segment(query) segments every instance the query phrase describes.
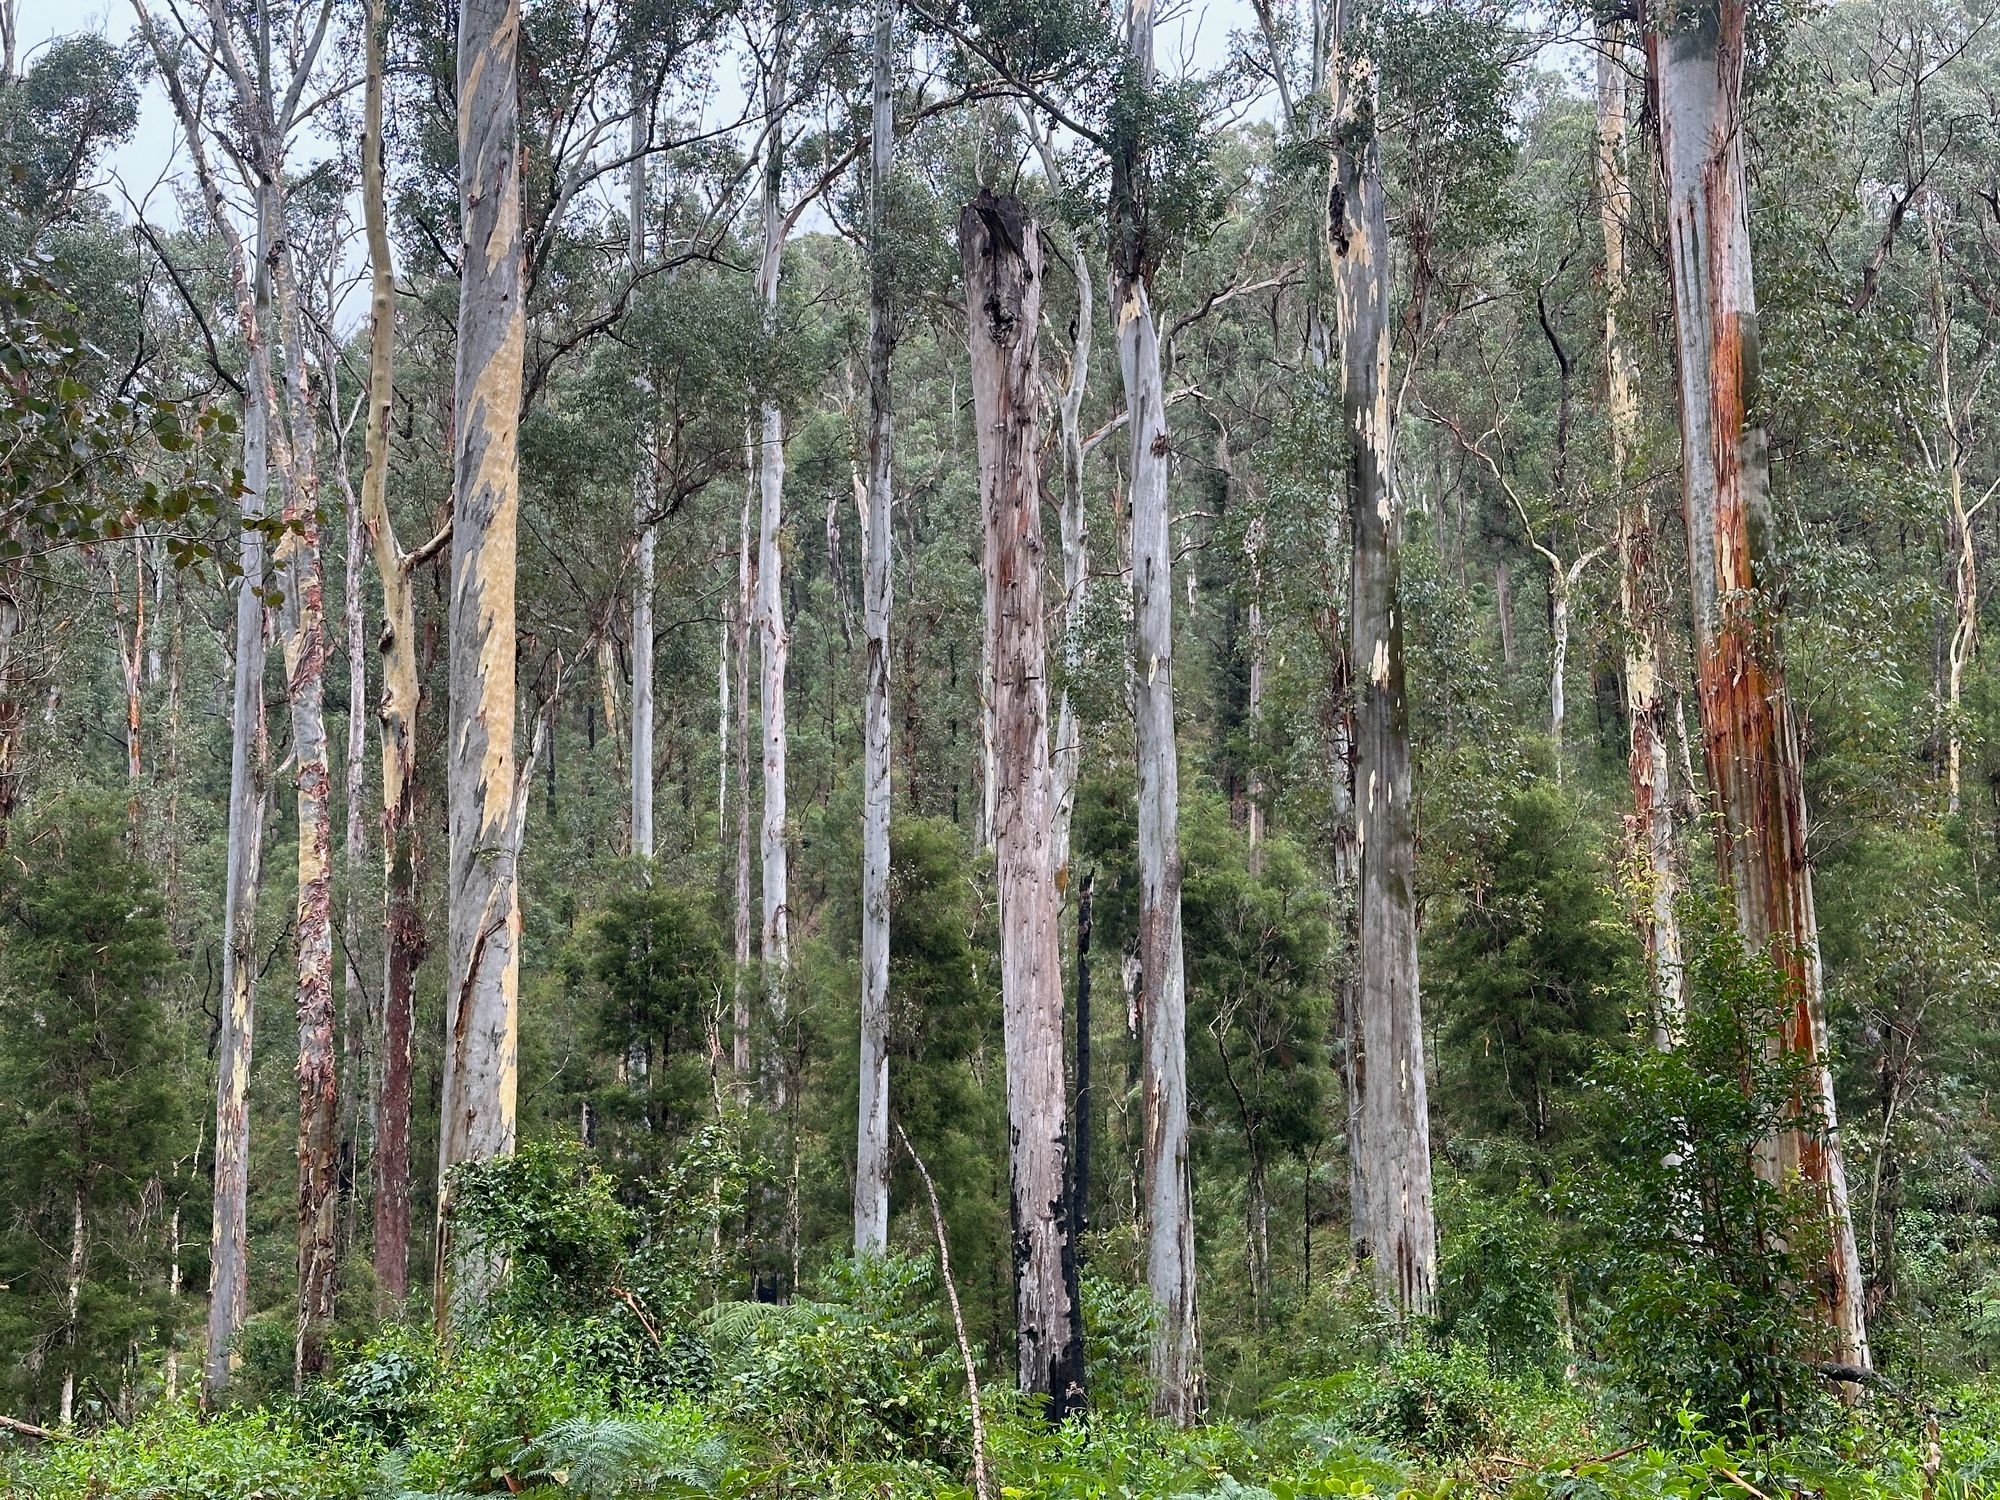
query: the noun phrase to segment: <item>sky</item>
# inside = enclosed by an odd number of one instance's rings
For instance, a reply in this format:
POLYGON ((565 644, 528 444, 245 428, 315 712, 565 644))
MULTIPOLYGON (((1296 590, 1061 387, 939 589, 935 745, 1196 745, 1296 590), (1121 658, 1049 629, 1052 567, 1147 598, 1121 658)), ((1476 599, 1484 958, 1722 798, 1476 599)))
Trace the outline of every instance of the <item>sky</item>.
MULTIPOLYGON (((149 219, 172 225, 180 218, 173 193, 160 185, 186 166, 180 154, 180 133, 164 91, 155 79, 142 92, 139 125, 132 138, 111 155, 108 163, 113 201, 124 209, 121 192, 145 206, 149 219)), ((1159 6, 1157 53, 1163 71, 1184 73, 1215 69, 1226 59, 1229 31, 1255 25, 1249 0, 1194 0, 1190 3, 1171 3, 1159 6)), ((20 45, 25 63, 54 36, 97 31, 120 43, 133 37, 136 25, 130 0, 18 0, 20 45)), ((714 110, 737 108, 741 98, 720 96, 711 103, 714 110)))

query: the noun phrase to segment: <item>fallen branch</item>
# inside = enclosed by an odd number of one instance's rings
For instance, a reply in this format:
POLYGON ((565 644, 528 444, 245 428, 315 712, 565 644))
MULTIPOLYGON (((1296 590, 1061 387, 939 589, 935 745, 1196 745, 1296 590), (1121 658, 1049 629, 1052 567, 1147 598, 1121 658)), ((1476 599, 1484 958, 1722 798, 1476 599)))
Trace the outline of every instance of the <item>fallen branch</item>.
POLYGON ((52 1440, 59 1436, 56 1432, 10 1416, 0 1415, 0 1429, 36 1440, 52 1440))
POLYGON ((990 1500, 985 1457, 985 1435, 976 1368, 950 1264, 947 1240, 938 1197, 926 1165, 899 1122, 896 1127, 897 1135, 915 1163, 926 1188, 943 1278, 968 1386, 973 1448, 973 1473, 975 1493, 979 1500, 990 1500))
POLYGON ((1718 1471, 1737 1485, 1758 1500, 1771 1500, 1766 1494, 1728 1466, 1717 1464, 1718 1471))

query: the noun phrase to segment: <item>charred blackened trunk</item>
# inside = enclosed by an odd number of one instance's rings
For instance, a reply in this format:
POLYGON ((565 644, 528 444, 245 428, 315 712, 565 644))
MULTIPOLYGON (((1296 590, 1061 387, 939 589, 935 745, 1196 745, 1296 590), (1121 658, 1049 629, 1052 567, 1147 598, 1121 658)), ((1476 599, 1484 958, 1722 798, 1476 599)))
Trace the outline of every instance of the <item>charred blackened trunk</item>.
POLYGON ((960 215, 959 230, 970 323, 970 354, 984 522, 987 630, 995 644, 996 826, 1019 1380, 1023 1390, 1045 1397, 1050 1418, 1059 1421, 1083 1402, 1081 1330, 1067 1194, 1062 995, 1057 922, 1061 903, 1054 872, 1040 513, 1037 332, 1041 300, 1041 250, 1038 228, 1018 200, 983 193, 960 215))

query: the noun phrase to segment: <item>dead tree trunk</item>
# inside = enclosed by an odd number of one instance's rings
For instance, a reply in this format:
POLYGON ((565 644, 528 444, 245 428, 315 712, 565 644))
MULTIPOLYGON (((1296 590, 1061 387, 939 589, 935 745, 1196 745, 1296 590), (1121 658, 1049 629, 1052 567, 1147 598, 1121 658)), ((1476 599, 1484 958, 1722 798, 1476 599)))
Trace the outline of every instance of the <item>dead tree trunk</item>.
POLYGON ((1657 103, 1668 210, 1669 262, 1679 357, 1684 509, 1688 531, 1697 669, 1708 773, 1715 808, 1717 856, 1747 948, 1775 961, 1787 984, 1790 1011, 1773 1045, 1805 1061, 1811 1098, 1794 1101, 1801 1124, 1771 1144, 1760 1166, 1776 1178, 1797 1173, 1820 1194, 1831 1247, 1818 1287, 1837 1362, 1864 1368, 1869 1362, 1859 1266, 1836 1122, 1810 870, 1799 736, 1786 688, 1772 595, 1768 458, 1764 430, 1754 418, 1759 352, 1740 109, 1746 15, 1744 0, 1706 0, 1670 30, 1647 30, 1647 45, 1657 103))
POLYGON ((450 617, 448 964, 445 991, 447 1023, 440 1144, 436 1313, 441 1322, 482 1295, 494 1271, 476 1247, 452 1243, 450 1176, 458 1164, 513 1152, 516 1127, 519 908, 515 877, 520 817, 516 781, 515 583, 518 494, 517 443, 525 333, 517 107, 519 0, 460 0, 458 41, 459 183, 463 247, 455 400, 456 428, 450 617))
POLYGON ((889 192, 894 159, 894 0, 876 0, 875 15, 869 221, 871 254, 867 466, 862 523, 862 565, 866 698, 864 722, 860 1087, 854 1215, 856 1255, 886 1253, 889 1221, 889 894, 892 787, 890 761, 890 619, 892 603, 892 463, 893 417, 891 371, 896 332, 887 258, 889 192))
POLYGON ((1401 502, 1394 485, 1392 415, 1388 389, 1390 258, 1375 109, 1376 87, 1372 60, 1349 52, 1345 3, 1336 10, 1329 88, 1338 153, 1330 205, 1329 236, 1341 348, 1343 414, 1348 440, 1347 498, 1352 540, 1350 658, 1355 670, 1353 804, 1358 855, 1356 939, 1346 1041, 1353 1182, 1352 1234, 1356 1256, 1370 1264, 1379 1293, 1403 1315, 1427 1313, 1433 1304, 1436 1269, 1426 1074, 1417 961, 1414 828, 1400 579, 1401 502))
POLYGON ((1052 811, 1043 603, 1043 545, 1040 527, 1037 333, 1042 295, 1039 229, 1018 200, 984 192, 960 213, 959 232, 970 321, 969 345, 983 510, 987 629, 995 643, 997 851, 1019 1381, 1022 1389, 1046 1398, 1050 1420, 1059 1421, 1083 1402, 1081 1331, 1067 1193, 1062 981, 1057 925, 1060 908, 1051 851, 1052 811))

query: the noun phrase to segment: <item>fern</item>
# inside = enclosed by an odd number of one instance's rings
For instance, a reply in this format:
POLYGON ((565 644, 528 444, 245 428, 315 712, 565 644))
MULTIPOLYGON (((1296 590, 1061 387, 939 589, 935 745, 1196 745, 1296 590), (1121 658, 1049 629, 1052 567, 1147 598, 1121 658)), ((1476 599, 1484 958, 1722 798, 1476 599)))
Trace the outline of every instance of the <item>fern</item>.
POLYGON ((719 1372, 730 1376, 741 1371, 755 1354, 761 1342, 768 1334, 802 1331, 825 1321, 854 1325, 860 1321, 854 1309, 838 1304, 796 1300, 784 1304, 755 1301, 722 1301, 700 1312, 695 1322, 709 1343, 719 1372))
POLYGON ((716 1434, 702 1430, 698 1421, 678 1424, 658 1418, 574 1416, 558 1422, 519 1454, 515 1462, 535 1478, 553 1481, 567 1493, 588 1500, 622 1500, 626 1497, 713 1493, 726 1472, 730 1457, 728 1444, 716 1434))

